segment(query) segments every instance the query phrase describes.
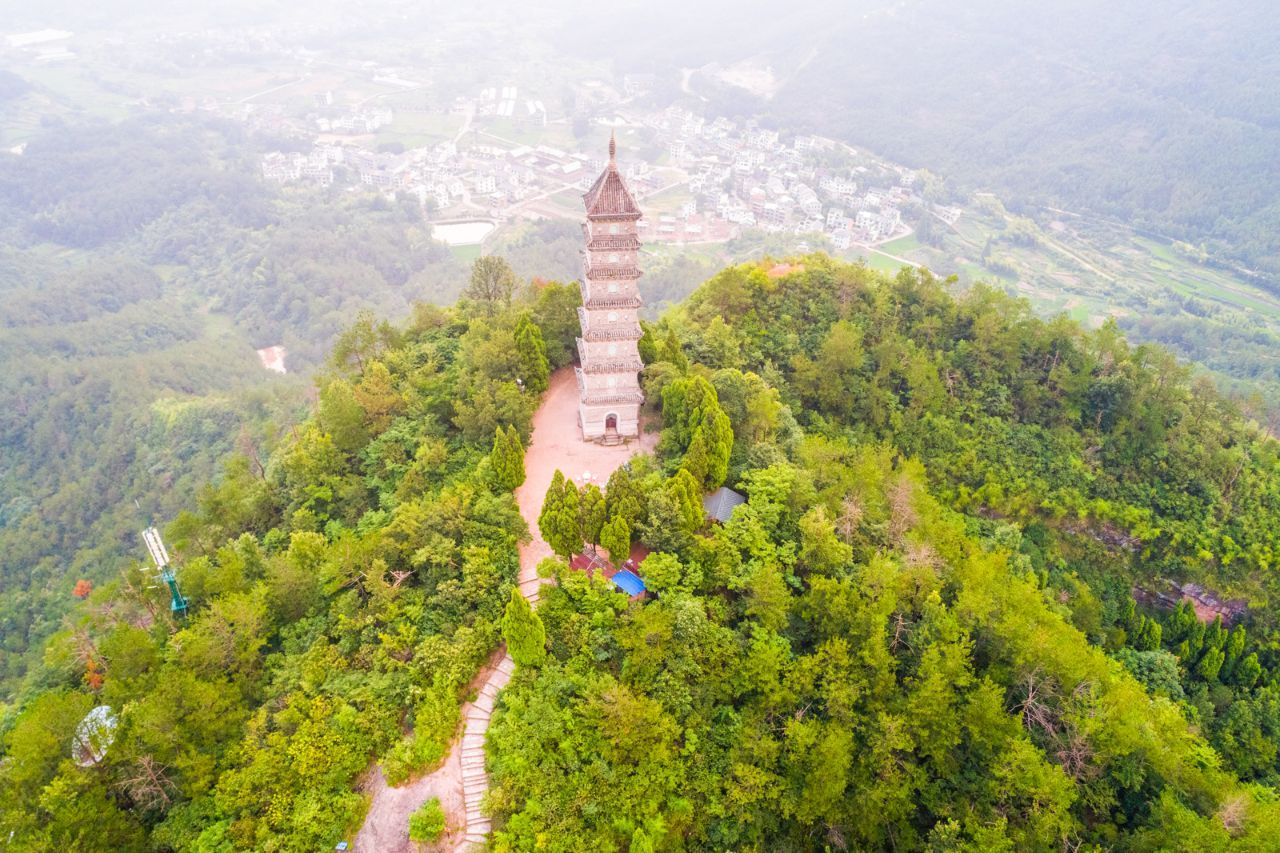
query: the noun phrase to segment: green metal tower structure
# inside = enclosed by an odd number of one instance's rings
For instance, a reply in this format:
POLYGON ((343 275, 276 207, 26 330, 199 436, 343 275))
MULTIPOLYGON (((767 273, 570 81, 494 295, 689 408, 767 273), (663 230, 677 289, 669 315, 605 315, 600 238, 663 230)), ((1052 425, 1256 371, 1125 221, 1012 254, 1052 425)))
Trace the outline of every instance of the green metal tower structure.
POLYGON ((142 532, 143 539, 152 559, 156 566, 161 578, 167 586, 171 595, 171 611, 176 616, 184 616, 188 608, 188 600, 180 593, 174 572, 170 564, 169 556, 158 531, 154 526, 150 526, 142 532))

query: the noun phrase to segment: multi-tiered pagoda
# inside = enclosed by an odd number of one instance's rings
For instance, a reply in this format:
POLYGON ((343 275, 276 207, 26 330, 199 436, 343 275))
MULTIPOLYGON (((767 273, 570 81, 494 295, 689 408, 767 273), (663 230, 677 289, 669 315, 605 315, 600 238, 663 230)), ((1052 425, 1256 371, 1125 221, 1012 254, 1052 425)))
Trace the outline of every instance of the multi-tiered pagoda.
POLYGON ((610 442, 639 435, 639 411, 644 398, 637 377, 643 366, 637 350, 641 332, 637 314, 641 304, 637 286, 639 276, 637 222, 642 215, 616 166, 616 143, 611 136, 608 165, 584 197, 587 219, 583 226, 586 242, 581 290, 583 306, 578 309, 582 336, 576 341, 581 365, 576 371, 580 393, 579 419, 584 439, 610 442))

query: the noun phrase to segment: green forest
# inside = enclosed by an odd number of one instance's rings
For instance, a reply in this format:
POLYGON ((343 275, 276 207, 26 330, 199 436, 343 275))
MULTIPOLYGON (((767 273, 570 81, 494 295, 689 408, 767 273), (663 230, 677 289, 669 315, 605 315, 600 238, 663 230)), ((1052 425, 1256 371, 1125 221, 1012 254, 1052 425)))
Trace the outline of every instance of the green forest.
MULTIPOLYGON (((537 530, 559 555, 541 567, 554 580, 532 610, 515 591, 518 544, 530 537, 511 493, 524 480, 523 450, 549 371, 569 363, 577 330, 573 285, 521 282, 499 258, 477 263, 456 308, 417 304, 403 325, 365 315, 342 332, 317 376, 311 414, 264 453, 239 453, 165 529, 191 613, 176 620, 140 565, 93 588, 52 638, 4 721, 0 831, 28 849, 199 851, 330 849, 361 825, 367 802, 354 786, 372 762, 396 785, 438 766, 458 731, 469 684, 504 641, 518 667, 498 702, 486 747, 496 850, 1167 850, 1269 849, 1280 828, 1280 685, 1272 543, 1280 508, 1275 440, 1158 346, 1131 346, 1112 325, 1092 332, 980 286, 961 294, 922 270, 889 275, 814 255, 727 268, 645 330, 641 343, 648 414, 662 439, 596 489, 554 479, 537 530), (1190 579, 1249 602, 1242 623, 1202 622, 1189 607, 1149 611, 1132 593, 1190 579), (653 551, 639 567, 650 594, 637 601, 569 567, 563 557, 593 546, 618 555, 638 541, 653 551), (75 763, 67 749, 88 710, 113 708, 115 733, 98 762, 75 763), (748 498, 723 525, 703 516, 701 495, 727 484, 748 498)), ((438 834, 439 814, 426 808, 414 832, 438 834)))
POLYGON ((100 583, 115 576, 142 553, 138 533, 150 518, 170 518, 191 502, 235 449, 264 460, 282 431, 303 415, 308 381, 263 371, 254 349, 284 344, 290 372, 308 373, 360 309, 402 319, 416 300, 452 301, 465 277, 465 266, 429 237, 418 210, 374 199, 273 192, 254 176, 257 157, 273 140, 253 139, 232 123, 157 116, 116 123, 52 124, 19 155, 0 153, 0 354, 0 448, 0 694, 11 695, 70 605, 77 580, 100 583))

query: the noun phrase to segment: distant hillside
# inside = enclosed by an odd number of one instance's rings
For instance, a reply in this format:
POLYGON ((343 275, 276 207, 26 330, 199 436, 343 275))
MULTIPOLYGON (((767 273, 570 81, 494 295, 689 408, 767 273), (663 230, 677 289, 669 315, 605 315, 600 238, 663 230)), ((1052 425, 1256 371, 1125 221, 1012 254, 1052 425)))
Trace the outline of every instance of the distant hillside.
POLYGON ((446 248, 430 240, 416 206, 393 205, 380 198, 275 192, 258 175, 258 145, 233 124, 154 116, 120 123, 56 124, 30 141, 22 155, 0 152, 0 604, 0 695, 10 694, 72 602, 71 589, 81 577, 101 585, 139 556, 138 529, 152 512, 163 518, 190 504, 201 484, 215 478, 233 448, 266 453, 276 429, 291 423, 307 382, 266 372, 254 349, 284 343, 290 373, 308 373, 362 308, 390 316, 408 315, 411 298, 450 301, 466 269, 446 248))
POLYGON ((894 14, 839 20, 820 51, 781 91, 768 111, 779 121, 825 130, 978 187, 996 190, 1017 202, 1083 208, 1211 246, 1276 275, 1280 272, 1280 104, 1280 34, 1274 4, 1260 0, 1229 4, 1180 1, 1155 4, 1118 4, 1089 0, 1052 0, 1034 9, 989 1, 962 4, 917 0, 894 14))

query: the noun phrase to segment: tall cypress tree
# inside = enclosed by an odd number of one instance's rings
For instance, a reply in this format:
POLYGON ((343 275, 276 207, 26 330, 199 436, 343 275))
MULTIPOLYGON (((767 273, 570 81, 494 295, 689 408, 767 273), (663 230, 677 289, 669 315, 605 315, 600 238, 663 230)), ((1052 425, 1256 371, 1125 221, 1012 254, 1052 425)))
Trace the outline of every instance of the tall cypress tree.
POLYGON ((525 315, 521 315, 516 325, 514 334, 517 354, 521 364, 522 377, 526 388, 536 393, 541 393, 547 390, 550 369, 544 340, 540 328, 525 315))
POLYGON ((606 500, 599 487, 594 484, 587 484, 580 494, 579 516, 581 540, 594 547, 600 540, 600 534, 606 520, 606 500))
POLYGON ((540 666, 546 658, 546 632, 542 621, 526 599, 521 594, 517 586, 511 589, 511 598, 506 607, 501 623, 501 629, 510 655, 517 664, 523 666, 540 666))
POLYGON ((551 543, 556 536, 556 521, 564 501, 564 493, 565 479, 561 471, 557 469, 553 474, 553 478, 546 492, 538 520, 539 530, 545 542, 551 543))
POLYGON ((523 484, 526 478, 526 471, 524 463, 525 448, 518 432, 513 425, 509 424, 506 429, 506 437, 513 461, 512 466, 512 476, 515 481, 513 489, 523 484))
POLYGON ((539 518, 539 529, 543 538, 556 554, 568 558, 578 551, 582 544, 579 510, 579 496, 576 486, 557 470, 547 491, 539 518))
POLYGON ((504 431, 500 426, 495 428, 493 445, 490 455, 491 466, 496 480, 501 489, 512 491, 524 482, 525 474, 523 459, 523 447, 518 434, 511 425, 504 431))
POLYGON ((626 518, 619 515, 613 518, 603 526, 599 535, 600 545, 608 552, 610 560, 615 566, 626 560, 630 553, 631 537, 631 530, 626 518))

